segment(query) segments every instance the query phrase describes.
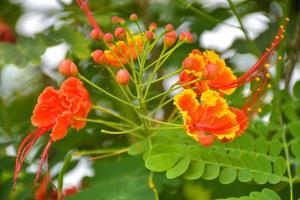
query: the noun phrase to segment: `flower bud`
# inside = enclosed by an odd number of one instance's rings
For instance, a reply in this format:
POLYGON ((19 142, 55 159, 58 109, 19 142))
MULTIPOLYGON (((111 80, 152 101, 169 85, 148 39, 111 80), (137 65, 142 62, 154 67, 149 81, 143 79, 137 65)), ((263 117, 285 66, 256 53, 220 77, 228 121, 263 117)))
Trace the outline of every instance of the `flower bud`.
POLYGON ((189 32, 182 32, 180 35, 179 40, 187 43, 192 43, 193 41, 193 37, 191 33, 189 32))
POLYGON ((94 62, 100 65, 106 64, 106 57, 103 51, 99 49, 97 50, 94 51, 94 53, 93 51, 91 55, 93 60, 94 60, 94 62))
POLYGON ((194 64, 194 60, 192 58, 188 57, 187 58, 186 57, 182 63, 183 68, 186 69, 191 69, 194 64))
POLYGON ((151 31, 146 31, 146 36, 147 40, 151 42, 152 40, 153 42, 154 37, 154 33, 151 31))
POLYGON ((59 66, 59 71, 62 75, 69 76, 77 76, 78 72, 77 66, 70 60, 66 59, 64 60, 63 60, 59 66))
POLYGON ((121 27, 117 27, 119 28, 116 28, 114 33, 115 37, 119 40, 125 40, 127 36, 125 29, 121 27))
POLYGON ((105 33, 103 39, 104 37, 104 41, 107 43, 112 43, 114 39, 113 35, 110 33, 105 33))
POLYGON ((157 28, 157 24, 155 23, 151 23, 149 26, 149 31, 155 31, 157 28))
POLYGON ((112 20, 111 18, 112 24, 116 24, 119 23, 119 19, 121 19, 117 16, 112 16, 112 20))
POLYGON ((220 70, 220 69, 219 65, 211 63, 209 64, 207 64, 203 71, 203 74, 206 79, 214 79, 217 75, 220 70))
POLYGON ((130 75, 128 71, 123 69, 121 71, 120 69, 117 73, 115 78, 116 82, 122 85, 127 85, 129 83, 130 79, 130 75))
POLYGON ((98 40, 102 39, 103 35, 101 31, 98 29, 93 29, 90 34, 90 37, 94 40, 98 40))
POLYGON ((138 20, 138 15, 136 13, 132 13, 129 18, 130 18, 130 20, 134 22, 138 20))
POLYGON ((165 47, 169 48, 174 45, 177 39, 177 33, 175 31, 171 31, 171 32, 166 33, 164 39, 164 41, 163 42, 165 47))
POLYGON ((167 24, 165 27, 166 31, 169 32, 173 31, 174 29, 173 25, 171 24, 167 24))

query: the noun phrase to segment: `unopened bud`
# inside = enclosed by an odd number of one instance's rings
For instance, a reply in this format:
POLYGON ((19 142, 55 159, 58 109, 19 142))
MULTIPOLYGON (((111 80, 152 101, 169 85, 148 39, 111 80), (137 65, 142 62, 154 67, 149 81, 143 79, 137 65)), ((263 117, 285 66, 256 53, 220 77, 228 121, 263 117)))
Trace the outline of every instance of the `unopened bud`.
POLYGON ((166 31, 169 32, 173 31, 174 29, 173 25, 171 24, 167 24, 165 27, 166 31))
POLYGON ((115 78, 117 83, 121 84, 122 85, 127 85, 129 83, 130 79, 130 75, 128 71, 123 69, 121 71, 120 69, 117 73, 115 78))
POLYGON ((119 40, 125 40, 127 36, 125 29, 121 27, 117 27, 119 28, 116 28, 114 33, 115 37, 119 40))
POLYGON ((138 15, 136 13, 132 13, 129 18, 130 18, 130 20, 134 22, 138 20, 138 15))
POLYGON ((149 26, 149 31, 155 31, 157 28, 157 24, 153 22, 153 24, 152 22, 149 26))
POLYGON ((69 76, 77 76, 78 72, 77 66, 70 60, 66 59, 64 61, 63 60, 59 66, 59 71, 62 75, 69 76))
POLYGON ((105 33, 103 39, 104 37, 104 41, 107 43, 112 43, 114 39, 113 35, 110 33, 105 33))
POLYGON ((187 59, 186 57, 182 63, 183 68, 186 69, 191 69, 194 63, 194 60, 191 58, 187 57, 187 59))
POLYGON ((111 20, 112 24, 116 24, 119 23, 119 19, 121 19, 117 16, 112 16, 111 20))
POLYGON ((90 37, 94 40, 98 40, 102 39, 103 35, 101 31, 98 29, 93 29, 90 34, 90 37))
POLYGON ((189 32, 182 32, 180 35, 179 40, 187 43, 192 43, 193 41, 193 37, 191 33, 189 32))
POLYGON ((177 39, 177 33, 175 31, 171 31, 171 32, 166 33, 164 39, 164 46, 168 48, 169 48, 174 45, 177 39))
POLYGON ((152 40, 153 42, 154 37, 154 33, 151 31, 146 31, 146 36, 147 40, 151 42, 152 40))
POLYGON ((106 63, 106 57, 103 51, 99 49, 97 50, 94 51, 94 53, 93 51, 91 55, 93 60, 94 60, 94 62, 100 65, 102 65, 106 63))

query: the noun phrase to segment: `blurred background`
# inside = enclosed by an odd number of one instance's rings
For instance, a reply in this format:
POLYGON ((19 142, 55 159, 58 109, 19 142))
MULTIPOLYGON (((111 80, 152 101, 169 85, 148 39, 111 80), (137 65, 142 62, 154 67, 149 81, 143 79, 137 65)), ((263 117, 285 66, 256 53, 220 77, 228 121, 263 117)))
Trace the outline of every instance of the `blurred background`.
MULTIPOLYGON (((16 192, 12 193, 12 181, 14 162, 17 148, 23 138, 34 129, 29 121, 38 96, 45 86, 58 86, 64 78, 57 71, 58 64, 66 57, 73 59, 83 74, 95 83, 102 85, 109 90, 113 90, 106 72, 101 68, 94 65, 90 58, 90 53, 100 45, 96 42, 92 42, 89 37, 90 27, 85 16, 72 0, 0 0, 0 200, 13 199, 35 199, 32 184, 36 172, 40 154, 49 136, 42 136, 28 157, 19 178, 16 192)), ((233 0, 234 8, 225 0, 88 0, 97 21, 105 31, 112 31, 111 17, 117 15, 126 19, 133 12, 137 13, 142 23, 146 26, 155 21, 161 27, 168 23, 172 23, 177 31, 190 30, 197 39, 195 43, 178 50, 175 56, 167 62, 161 73, 166 74, 180 67, 184 57, 194 48, 215 50, 226 60, 227 64, 239 72, 245 71, 255 63, 259 56, 270 44, 277 32, 283 15, 291 19, 288 25, 284 48, 278 49, 286 55, 280 69, 274 67, 271 71, 272 75, 277 78, 275 83, 279 93, 288 93, 288 98, 295 99, 300 98, 300 66, 299 61, 300 51, 299 47, 300 41, 300 0, 233 0), (244 26, 241 30, 239 19, 244 26)), ((75 188, 83 191, 78 194, 69 199, 127 199, 153 199, 153 194, 146 184, 148 173, 141 158, 123 155, 93 162, 84 157, 74 159, 65 176, 64 189, 75 188)), ((214 181, 187 181, 183 179, 168 180, 162 175, 158 175, 156 180, 161 199, 169 199, 206 200, 248 193, 260 186, 236 182, 230 185, 224 186, 214 181)), ((125 137, 100 134, 101 125, 89 124, 86 128, 78 132, 71 130, 65 139, 54 144, 49 152, 49 164, 54 187, 57 183, 57 176, 61 168, 65 155, 72 150, 84 150, 127 146, 130 142, 125 137)), ((119 109, 119 105, 89 88, 93 102, 119 109)), ((263 119, 265 123, 270 120, 272 108, 267 105, 263 119)), ((158 91, 176 82, 177 76, 165 81, 158 91)), ((102 113, 95 113, 91 116, 97 117, 110 118, 102 113)), ((286 195, 286 190, 280 190, 284 200, 286 195)), ((240 97, 238 94, 233 102, 237 104, 240 97)), ((271 95, 277 95, 276 91, 271 95)))

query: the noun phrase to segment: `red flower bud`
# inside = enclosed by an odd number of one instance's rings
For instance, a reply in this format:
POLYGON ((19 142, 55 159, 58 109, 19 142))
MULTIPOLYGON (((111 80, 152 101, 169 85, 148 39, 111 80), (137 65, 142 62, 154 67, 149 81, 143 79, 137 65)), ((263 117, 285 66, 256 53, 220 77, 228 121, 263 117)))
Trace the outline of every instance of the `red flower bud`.
POLYGON ((146 36, 147 40, 151 42, 152 40, 153 42, 154 37, 154 33, 151 31, 146 31, 146 36))
POLYGON ((115 78, 116 82, 122 85, 127 85, 129 83, 130 79, 130 75, 128 71, 126 70, 119 70, 117 73, 115 78))
POLYGON ((77 66, 70 60, 66 59, 64 60, 63 60, 59 66, 59 71, 62 75, 69 76, 77 76, 78 72, 77 66))
POLYGON ((9 25, 4 22, 0 22, 0 42, 2 42, 15 43, 16 41, 16 37, 9 25))
POLYGON ((91 38, 94 40, 98 40, 102 39, 103 35, 103 33, 98 29, 93 29, 90 34, 91 38))
POLYGON ((174 29, 173 25, 171 24, 167 24, 165 27, 166 31, 169 32, 173 31, 174 29))
POLYGON ((119 22, 121 25, 125 24, 125 20, 123 18, 119 18, 119 22))
POLYGON ((113 24, 115 24, 119 23, 120 18, 117 16, 112 16, 112 19, 111 20, 113 24))
POLYGON ((103 39, 104 37, 104 41, 107 43, 112 43, 114 39, 113 35, 110 33, 105 33, 103 39))
POLYGON ((119 28, 116 28, 114 33, 115 37, 119 40, 125 40, 127 36, 125 29, 121 27, 117 27, 119 28))
POLYGON ((193 37, 191 33, 189 32, 182 32, 180 35, 179 40, 182 41, 183 41, 187 43, 192 43, 193 41, 193 37))
POLYGON ((198 49, 194 49, 193 48, 192 53, 195 54, 201 55, 202 54, 200 50, 198 49))
POLYGON ((177 39, 177 33, 175 31, 171 31, 171 32, 166 33, 164 39, 164 46, 168 48, 174 45, 177 39))
POLYGON ((186 57, 182 63, 183 68, 186 69, 191 69, 194 63, 194 60, 191 58, 187 57, 187 59, 186 57))
POLYGON ((94 53, 93 51, 91 55, 95 63, 99 64, 100 65, 106 64, 106 57, 103 51, 99 49, 97 50, 94 51, 94 53))
POLYGON ((149 26, 149 31, 155 31, 157 28, 157 24, 155 23, 151 23, 149 26))
POLYGON ((138 20, 138 15, 136 13, 132 13, 129 18, 130 18, 131 22, 132 20, 133 22, 138 20))

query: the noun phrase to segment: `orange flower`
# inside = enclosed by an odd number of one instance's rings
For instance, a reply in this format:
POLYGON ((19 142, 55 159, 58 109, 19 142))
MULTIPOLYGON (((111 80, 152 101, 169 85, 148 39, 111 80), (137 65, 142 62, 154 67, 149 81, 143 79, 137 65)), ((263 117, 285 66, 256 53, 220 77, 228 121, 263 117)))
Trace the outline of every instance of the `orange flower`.
POLYGON ((106 58, 106 63, 114 67, 120 67, 126 64, 132 60, 136 60, 139 55, 142 51, 143 47, 143 40, 142 35, 136 35, 131 38, 132 37, 127 36, 127 42, 123 41, 119 41, 115 44, 111 46, 109 50, 104 50, 104 54, 106 58))
MULTIPOLYGON (((236 78, 233 74, 232 70, 228 67, 226 65, 223 59, 220 58, 217 54, 212 51, 201 52, 198 50, 193 50, 183 62, 183 70, 180 75, 180 80, 179 82, 185 89, 194 88, 198 96, 203 92, 209 89, 211 84, 228 84, 236 80, 236 78), (196 81, 190 84, 187 83, 192 81, 196 81)), ((220 89, 220 91, 226 94, 230 94, 234 91, 233 87, 228 89, 220 89)))
POLYGON ((69 127, 79 130, 85 126, 86 122, 77 120, 76 118, 86 118, 91 108, 91 104, 88 91, 84 87, 82 82, 78 79, 74 77, 70 77, 62 83, 60 90, 56 90, 52 87, 47 87, 40 95, 36 106, 35 106, 31 120, 33 126, 37 127, 37 129, 28 135, 22 142, 17 153, 14 177, 14 187, 15 189, 16 180, 24 160, 27 156, 35 143, 43 134, 52 129, 49 141, 45 148, 41 157, 37 174, 36 173, 35 183, 37 182, 44 162, 47 160, 49 149, 53 141, 59 140, 65 137, 69 127))
POLYGON ((218 92, 211 90, 207 90, 201 94, 201 103, 198 102, 196 93, 192 89, 188 89, 175 96, 174 103, 180 111, 183 117, 184 121, 184 125, 188 135, 200 143, 206 146, 212 144, 215 139, 219 140, 223 142, 229 141, 242 134, 248 125, 248 120, 245 114, 241 110, 231 107, 229 107, 225 99, 218 92))

